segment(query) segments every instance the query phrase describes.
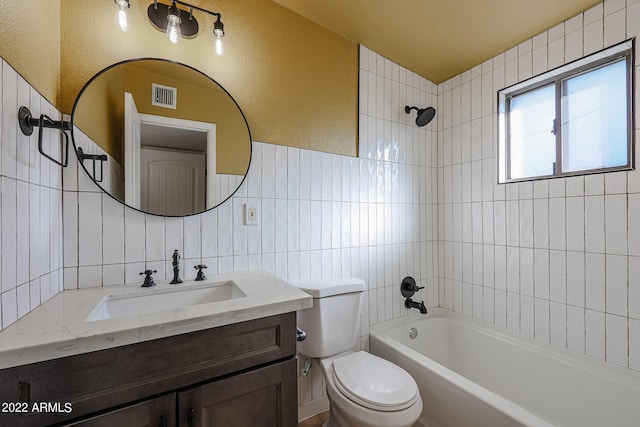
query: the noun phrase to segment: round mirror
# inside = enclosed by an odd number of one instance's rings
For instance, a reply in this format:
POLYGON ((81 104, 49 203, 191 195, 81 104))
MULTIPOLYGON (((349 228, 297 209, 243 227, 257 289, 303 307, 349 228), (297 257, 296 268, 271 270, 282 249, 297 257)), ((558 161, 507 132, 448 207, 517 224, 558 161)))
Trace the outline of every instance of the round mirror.
POLYGON ((90 178, 103 190, 122 203, 144 212, 164 216, 183 216, 199 213, 217 206, 231 196, 242 183, 248 170, 251 156, 251 137, 246 119, 235 101, 223 87, 200 71, 186 65, 161 59, 139 59, 117 63, 101 71, 86 84, 77 97, 72 112, 72 135, 79 161, 90 178))

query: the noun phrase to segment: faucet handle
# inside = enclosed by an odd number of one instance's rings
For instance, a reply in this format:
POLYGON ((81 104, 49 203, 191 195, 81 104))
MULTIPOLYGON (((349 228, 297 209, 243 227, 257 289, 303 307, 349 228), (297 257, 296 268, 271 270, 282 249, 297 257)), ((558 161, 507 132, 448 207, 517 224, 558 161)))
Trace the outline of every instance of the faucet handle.
POLYGON ((155 286, 155 282, 152 276, 153 273, 157 273, 157 270, 152 270, 148 269, 140 273, 140 275, 145 275, 144 281, 141 287, 150 287, 155 286))
POLYGON ((203 271, 203 269, 207 269, 207 266, 202 264, 200 264, 195 266, 194 265, 194 269, 198 270, 197 275, 195 279, 195 281, 202 281, 206 279, 206 277, 203 271))
POLYGON ((415 279, 411 276, 407 276, 402 280, 401 285, 401 292, 404 298, 411 298, 415 293, 421 289, 425 288, 417 286, 415 279))

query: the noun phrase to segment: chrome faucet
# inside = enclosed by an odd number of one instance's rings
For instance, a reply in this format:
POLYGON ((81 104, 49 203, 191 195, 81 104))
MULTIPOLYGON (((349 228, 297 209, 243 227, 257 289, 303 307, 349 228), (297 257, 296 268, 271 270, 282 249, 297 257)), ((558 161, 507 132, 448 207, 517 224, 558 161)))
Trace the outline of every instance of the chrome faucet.
POLYGON ((173 253, 172 258, 173 274, 173 278, 170 284, 176 284, 183 283, 179 276, 180 266, 179 268, 180 255, 178 251, 178 249, 176 249, 173 253))

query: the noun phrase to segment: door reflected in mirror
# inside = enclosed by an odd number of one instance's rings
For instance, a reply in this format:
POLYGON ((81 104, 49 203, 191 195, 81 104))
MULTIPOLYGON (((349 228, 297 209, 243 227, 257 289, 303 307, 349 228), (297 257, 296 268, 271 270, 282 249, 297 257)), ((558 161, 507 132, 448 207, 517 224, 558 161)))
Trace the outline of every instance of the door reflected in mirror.
POLYGON ((118 63, 100 72, 87 83, 76 100, 72 116, 74 145, 88 155, 107 155, 102 169, 96 168, 92 159, 80 160, 86 173, 106 192, 128 206, 149 213, 166 216, 181 216, 194 214, 213 208, 231 196, 242 183, 249 167, 251 152, 251 137, 245 117, 233 98, 216 82, 202 73, 186 65, 158 59, 143 59, 118 63), (96 176, 96 170, 103 173, 96 176))

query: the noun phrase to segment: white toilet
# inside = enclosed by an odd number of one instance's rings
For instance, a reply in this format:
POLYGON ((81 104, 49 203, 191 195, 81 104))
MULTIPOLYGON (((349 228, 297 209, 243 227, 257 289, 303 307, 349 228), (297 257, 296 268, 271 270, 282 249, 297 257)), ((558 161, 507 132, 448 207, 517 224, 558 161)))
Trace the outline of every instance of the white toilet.
POLYGON ((330 405, 330 416, 323 427, 408 427, 413 425, 422 411, 422 402, 416 382, 405 370, 388 361, 363 351, 352 352, 358 338, 362 299, 365 283, 361 279, 350 278, 307 283, 298 286, 313 297, 313 307, 298 312, 298 327, 307 333, 306 339, 298 344, 298 351, 305 356, 318 359, 324 376, 330 405))

